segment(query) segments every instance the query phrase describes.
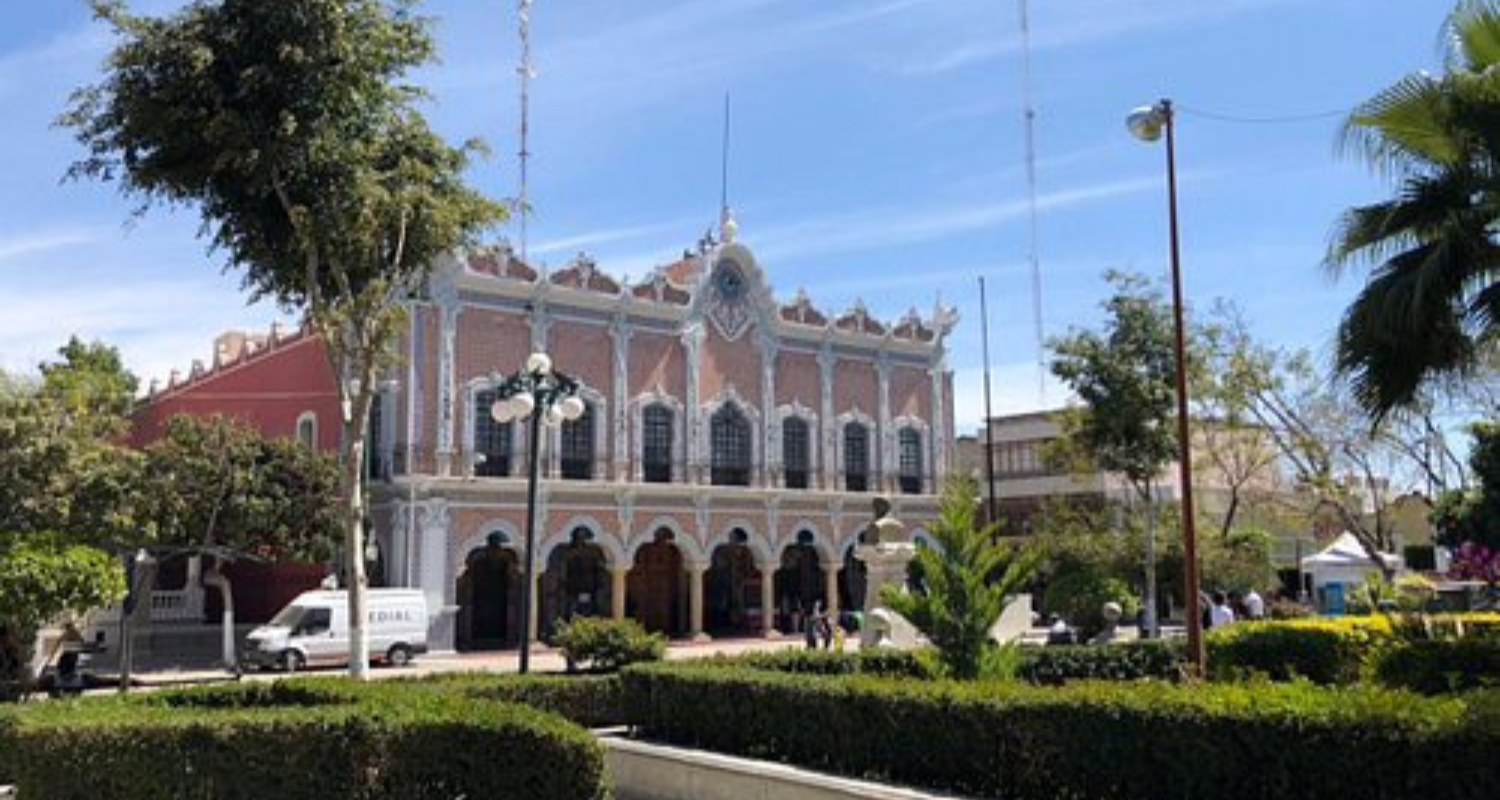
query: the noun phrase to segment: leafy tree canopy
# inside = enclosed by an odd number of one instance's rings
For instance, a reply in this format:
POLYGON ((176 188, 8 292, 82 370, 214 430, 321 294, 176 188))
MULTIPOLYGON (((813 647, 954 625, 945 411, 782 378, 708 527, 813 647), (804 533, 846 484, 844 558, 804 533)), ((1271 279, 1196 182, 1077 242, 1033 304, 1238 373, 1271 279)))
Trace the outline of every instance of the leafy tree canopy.
POLYGON ((917 549, 915 562, 923 579, 912 592, 889 586, 881 599, 888 607, 903 615, 933 643, 950 675, 959 679, 977 678, 987 651, 994 646, 989 633, 1009 600, 1031 576, 1037 564, 1037 554, 998 540, 998 524, 977 527, 978 493, 973 480, 954 477, 945 488, 939 519, 929 531, 940 547, 917 549))
POLYGON ((1077 330, 1050 343, 1054 355, 1050 370, 1078 396, 1083 405, 1062 417, 1062 439, 1073 452, 1085 454, 1100 469, 1124 475, 1144 498, 1149 484, 1175 456, 1177 439, 1170 423, 1174 416, 1175 370, 1172 315, 1161 294, 1141 277, 1112 271, 1106 276, 1116 291, 1104 304, 1106 317, 1102 331, 1077 330))
POLYGON ((1500 4, 1493 0, 1467 0, 1459 4, 1445 25, 1446 74, 1420 72, 1405 76, 1354 110, 1344 127, 1344 143, 1397 185, 1394 199, 1352 208, 1338 222, 1325 263, 1338 272, 1357 264, 1368 264, 1372 272, 1341 322, 1336 339, 1338 369, 1352 380, 1355 399, 1376 418, 1417 402, 1423 385, 1445 377, 1471 377, 1500 346, 1500 246, 1496 233, 1500 215, 1500 4))
POLYGON ((332 458, 289 439, 263 437, 246 423, 229 418, 180 415, 170 419, 164 437, 146 448, 145 486, 149 499, 146 511, 161 543, 226 546, 269 558, 292 557, 315 561, 331 557, 339 532, 337 465, 332 458))
POLYGON ((122 423, 131 410, 139 382, 137 377, 126 369, 116 348, 100 342, 86 343, 74 336, 58 351, 61 361, 40 364, 42 379, 40 390, 42 395, 53 400, 74 419, 92 419, 110 425, 122 423))

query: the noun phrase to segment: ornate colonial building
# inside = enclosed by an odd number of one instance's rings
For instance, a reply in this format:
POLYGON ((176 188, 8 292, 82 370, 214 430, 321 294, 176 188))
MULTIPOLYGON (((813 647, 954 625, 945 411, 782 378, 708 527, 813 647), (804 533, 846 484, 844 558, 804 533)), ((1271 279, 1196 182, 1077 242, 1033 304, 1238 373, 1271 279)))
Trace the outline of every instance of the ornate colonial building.
MULTIPOLYGON (((937 491, 950 466, 953 402, 944 344, 957 316, 941 306, 925 319, 914 311, 892 325, 876 320, 860 305, 839 316, 820 311, 802 292, 786 303, 775 298, 752 251, 735 240, 732 220, 721 243, 710 241, 632 285, 609 276, 584 256, 551 273, 530 266, 503 249, 448 260, 436 267, 423 300, 412 304, 402 363, 382 384, 372 420, 373 515, 384 583, 425 589, 433 615, 433 644, 468 649, 513 646, 518 639, 528 454, 539 443, 543 447, 537 533, 534 631, 545 638, 559 619, 578 614, 629 616, 673 636, 760 634, 794 629, 815 601, 846 610, 863 599, 861 566, 850 555, 858 533, 870 520, 872 493, 885 493, 918 537, 936 514, 937 491), (543 429, 545 442, 529 442, 525 423, 498 424, 491 414, 498 378, 519 368, 531 352, 547 352, 557 369, 579 380, 587 410, 579 420, 543 429)), ((323 403, 279 413, 304 440, 322 442, 338 423, 323 403)), ((274 341, 189 381, 206 388, 220 371, 236 375, 278 348, 274 341)), ((186 385, 169 388, 161 399, 192 393, 186 385)))

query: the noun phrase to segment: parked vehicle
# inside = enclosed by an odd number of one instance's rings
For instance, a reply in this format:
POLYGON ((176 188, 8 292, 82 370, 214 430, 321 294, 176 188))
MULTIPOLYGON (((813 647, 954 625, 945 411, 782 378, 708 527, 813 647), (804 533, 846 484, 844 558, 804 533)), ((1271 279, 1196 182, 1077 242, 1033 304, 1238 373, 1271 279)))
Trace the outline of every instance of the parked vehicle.
MULTIPOLYGON (((302 593, 265 625, 258 627, 249 634, 242 660, 247 668, 277 668, 292 673, 307 666, 332 666, 348 664, 351 646, 348 615, 348 596, 345 590, 319 590, 302 593)), ((392 666, 406 666, 415 655, 427 652, 428 614, 424 592, 412 589, 372 589, 367 592, 367 624, 371 659, 392 666)))

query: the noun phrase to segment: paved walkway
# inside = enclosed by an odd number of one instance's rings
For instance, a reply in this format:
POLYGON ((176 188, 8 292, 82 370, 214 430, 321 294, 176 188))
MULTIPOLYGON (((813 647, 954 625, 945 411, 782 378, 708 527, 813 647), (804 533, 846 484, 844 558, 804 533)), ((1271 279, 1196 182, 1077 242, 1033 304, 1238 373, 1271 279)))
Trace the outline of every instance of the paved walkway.
MULTIPOLYGON (((503 651, 460 653, 435 653, 418 656, 411 666, 403 668, 373 667, 370 675, 377 679, 474 672, 501 674, 518 672, 519 651, 503 651)), ((713 640, 704 642, 675 641, 669 644, 665 657, 675 660, 799 648, 804 646, 800 637, 787 636, 777 639, 750 638, 713 640)), ((136 670, 132 676, 132 685, 152 687, 235 680, 233 673, 223 670, 203 669, 148 668, 136 670)), ((559 650, 537 644, 532 650, 530 668, 533 673, 561 673, 567 666, 559 650)), ((245 679, 271 679, 285 677, 285 673, 271 672, 245 673, 245 679)), ((310 669, 298 674, 335 675, 345 672, 345 668, 310 669)))

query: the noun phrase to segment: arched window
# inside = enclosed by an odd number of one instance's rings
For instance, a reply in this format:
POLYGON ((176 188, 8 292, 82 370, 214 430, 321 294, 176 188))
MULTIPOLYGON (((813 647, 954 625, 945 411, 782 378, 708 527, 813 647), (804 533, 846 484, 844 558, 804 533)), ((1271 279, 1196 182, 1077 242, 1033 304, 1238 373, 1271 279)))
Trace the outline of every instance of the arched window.
POLYGON ((309 448, 314 450, 318 449, 317 417, 315 412, 308 411, 299 416, 296 423, 296 438, 298 442, 309 448))
POLYGON ((475 460, 474 475, 482 477, 504 477, 511 475, 511 463, 514 453, 514 423, 498 423, 494 418, 491 410, 499 395, 493 389, 476 392, 474 414, 474 448, 475 460))
POLYGON ((586 401, 584 413, 576 420, 562 422, 560 434, 560 456, 561 476, 565 479, 588 480, 593 478, 596 406, 592 403, 586 401))
POLYGON ((800 417, 788 417, 783 422, 783 451, 784 480, 786 488, 806 489, 809 485, 810 461, 810 432, 808 423, 800 417))
POLYGON ((914 428, 908 427, 900 430, 898 437, 899 457, 899 482, 902 493, 911 494, 920 494, 922 490, 922 445, 920 432, 914 428))
POLYGON ((844 464, 846 490, 856 492, 869 491, 869 432, 866 426, 857 422, 848 422, 844 428, 844 464))
POLYGON ((644 408, 642 423, 642 467, 644 482, 670 483, 672 479, 672 462, 674 438, 674 423, 672 409, 660 403, 654 403, 644 408))
POLYGON ((711 421, 711 484, 716 485, 729 485, 748 486, 750 482, 751 454, 751 426, 743 412, 734 404, 726 404, 713 415, 711 421))

